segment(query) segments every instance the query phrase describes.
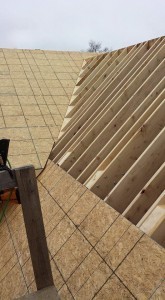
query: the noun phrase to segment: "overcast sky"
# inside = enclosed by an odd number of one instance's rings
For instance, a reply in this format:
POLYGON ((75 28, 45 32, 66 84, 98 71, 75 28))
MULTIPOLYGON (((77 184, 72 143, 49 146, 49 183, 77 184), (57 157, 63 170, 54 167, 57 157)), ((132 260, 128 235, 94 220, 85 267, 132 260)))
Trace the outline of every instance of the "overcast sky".
POLYGON ((102 42, 102 47, 106 46, 114 50, 126 46, 161 36, 165 34, 165 0, 0 0, 0 48, 48 49, 53 50, 86 50, 90 39, 102 42))

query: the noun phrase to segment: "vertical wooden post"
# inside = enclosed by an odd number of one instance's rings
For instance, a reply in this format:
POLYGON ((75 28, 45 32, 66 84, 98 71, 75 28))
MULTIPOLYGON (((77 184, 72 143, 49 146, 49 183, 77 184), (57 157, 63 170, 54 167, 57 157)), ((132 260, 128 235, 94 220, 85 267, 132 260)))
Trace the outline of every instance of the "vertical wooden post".
POLYGON ((35 174, 35 170, 33 166, 26 166, 14 170, 14 172, 18 187, 21 201, 24 219, 27 235, 31 256, 33 267, 37 288, 38 290, 54 285, 53 280, 50 263, 45 233, 42 215, 39 197, 37 183, 35 174))

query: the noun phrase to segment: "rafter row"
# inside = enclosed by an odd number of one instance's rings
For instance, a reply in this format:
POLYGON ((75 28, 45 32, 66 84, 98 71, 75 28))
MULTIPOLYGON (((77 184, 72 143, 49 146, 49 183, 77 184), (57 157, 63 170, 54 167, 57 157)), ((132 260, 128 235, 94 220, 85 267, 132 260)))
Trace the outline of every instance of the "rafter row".
POLYGON ((165 171, 165 80, 165 39, 163 37, 112 52, 99 55, 89 59, 84 64, 76 85, 62 128, 59 140, 53 149, 50 158, 97 195, 156 240, 164 246, 165 235, 165 203, 164 197, 165 183, 164 179, 165 171))

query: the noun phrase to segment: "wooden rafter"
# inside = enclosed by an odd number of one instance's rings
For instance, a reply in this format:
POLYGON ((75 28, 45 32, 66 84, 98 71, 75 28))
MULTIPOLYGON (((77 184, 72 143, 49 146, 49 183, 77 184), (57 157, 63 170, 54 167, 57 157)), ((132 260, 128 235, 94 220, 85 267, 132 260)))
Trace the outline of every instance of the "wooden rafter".
MULTIPOLYGON (((159 216, 156 211, 161 211, 160 215, 164 213, 163 206, 152 209, 164 188, 165 136, 165 75, 165 60, 165 37, 156 39, 118 50, 90 59, 84 65, 76 86, 64 121, 59 139, 53 149, 50 158, 75 178, 134 223, 139 225, 145 232, 145 226, 140 223, 147 212, 159 216)), ((150 235, 158 241, 163 244, 162 230, 164 222, 164 218, 155 228, 150 235)), ((148 215, 147 220, 151 220, 148 215)))

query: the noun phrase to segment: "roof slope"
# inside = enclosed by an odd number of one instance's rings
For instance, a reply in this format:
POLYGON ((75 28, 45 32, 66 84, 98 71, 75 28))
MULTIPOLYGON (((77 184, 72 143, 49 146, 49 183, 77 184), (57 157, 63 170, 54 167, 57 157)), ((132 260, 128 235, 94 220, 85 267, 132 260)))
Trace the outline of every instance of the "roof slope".
MULTIPOLYGON (((97 300, 122 299, 162 299, 163 295, 163 285, 162 280, 165 275, 165 256, 164 249, 152 240, 141 231, 89 190, 52 162, 49 162, 46 168, 41 174, 38 179, 40 197, 53 275, 55 284, 62 300, 70 299, 88 300, 93 299, 97 300)), ((0 299, 13 299, 26 293, 34 291, 36 289, 23 219, 22 214, 21 206, 15 207, 8 211, 6 220, 0 226, 0 238, 1 242, 0 257, 0 299)))
POLYGON ((51 51, 33 50, 24 50, 0 49, 0 138, 10 138, 12 141, 10 149, 10 159, 13 167, 31 163, 38 169, 44 166, 53 144, 57 139, 69 101, 71 95, 73 91, 74 86, 83 63, 83 59, 89 55, 88 53, 74 52, 51 51))
MULTIPOLYGON (((89 164, 92 168, 97 164, 96 168, 89 175, 88 179, 102 163, 102 169, 99 169, 99 178, 104 179, 98 187, 99 191, 107 192, 112 183, 104 184, 109 175, 120 174, 111 172, 121 168, 125 174, 112 189, 116 194, 116 201, 120 200, 121 206, 133 197, 135 204, 136 200, 147 203, 146 194, 152 203, 148 211, 149 216, 144 215, 145 221, 154 213, 153 224, 164 208, 162 204, 164 200, 163 186, 164 182, 164 130, 162 126, 164 113, 162 95, 163 91, 162 66, 162 38, 108 54, 101 55, 87 61, 82 70, 80 79, 81 85, 74 90, 78 92, 73 97, 63 128, 63 134, 51 154, 51 158, 61 164, 62 168, 50 160, 38 179, 40 198, 54 280, 56 286, 62 300, 71 299, 80 300, 139 299, 163 299, 164 292, 165 264, 165 250, 142 231, 124 217, 94 193, 88 189, 86 182, 82 184, 79 176, 68 174, 84 154, 91 155, 92 159, 89 164), (106 176, 102 176, 104 157, 109 158, 108 154, 114 155, 113 169, 106 176), (115 128, 119 133, 122 124, 128 126, 123 136, 118 137, 118 144, 114 138, 115 146, 110 143, 115 136, 115 128), (118 111, 122 112, 117 120, 110 129, 107 136, 102 134, 118 111), (118 96, 114 102, 116 106, 108 108, 110 93, 118 96), (135 76, 132 84, 131 76, 138 75, 138 69, 134 68, 144 59, 144 61, 140 66, 139 76, 135 76), (112 71, 111 75, 102 72, 99 65, 112 71), (97 84, 93 82, 94 74, 103 88, 96 88, 97 84), (81 103, 81 93, 88 94, 88 98, 81 103), (98 140, 97 147, 92 147, 94 140, 98 140), (97 151, 101 151, 103 157, 96 155, 97 151), (132 112, 139 109, 139 115, 132 112), (120 154, 119 159, 116 158, 115 153, 120 154), (89 77, 92 82, 87 86, 89 77), (84 81, 85 85, 80 93, 81 88, 84 81), (124 103, 130 105, 125 109, 124 103), (131 147, 135 150, 132 156, 131 147), (109 145, 113 151, 109 153, 109 145), (67 160, 71 153, 72 159, 67 160), (64 170, 68 163, 69 169, 64 170), (72 105, 74 101, 79 106, 72 105), (83 136, 88 139, 83 142, 83 136), (141 186, 147 185, 141 191, 141 186), (123 80, 119 75, 124 74, 123 80), (98 120, 99 126, 94 125, 98 120), (136 132, 132 131, 135 125, 136 132), (131 119, 129 112, 133 113, 131 119), (142 126, 145 121, 147 126, 142 126), (100 96, 102 92, 105 98, 100 96), (87 149, 92 149, 88 153, 87 149), (137 192, 136 187, 141 192, 137 192), (134 189, 137 193, 135 197, 134 189), (146 137, 145 132, 149 133, 146 137), (133 161, 132 166, 130 157, 133 161), (103 124, 100 120, 104 120, 103 124)), ((7 213, 6 217, 0 225, 0 240, 1 244, 0 255, 0 298, 7 300, 23 295, 36 289, 23 219, 21 207, 14 205, 7 213)), ((162 227, 158 223, 158 230, 151 234, 153 238, 162 237, 162 227)), ((81 165, 84 170, 89 168, 85 161, 81 165)), ((82 175, 87 174, 80 169, 82 175)), ((110 159, 107 165, 109 167, 110 159)))
POLYGON ((161 244, 165 246, 165 183, 164 179, 165 173, 165 62, 165 37, 145 42, 137 45, 101 55, 92 61, 90 70, 86 67, 81 73, 73 94, 63 125, 61 136, 51 153, 50 158, 107 203, 143 230, 161 244))

